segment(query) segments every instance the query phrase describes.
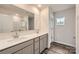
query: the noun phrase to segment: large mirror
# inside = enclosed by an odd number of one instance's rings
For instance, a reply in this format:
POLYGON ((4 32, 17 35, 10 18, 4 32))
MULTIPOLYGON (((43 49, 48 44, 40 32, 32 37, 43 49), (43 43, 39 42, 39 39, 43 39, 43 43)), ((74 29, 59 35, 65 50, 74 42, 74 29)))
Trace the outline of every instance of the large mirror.
POLYGON ((7 5, 3 4, 1 5, 0 6, 0 33, 5 33, 10 32, 21 31, 34 30, 34 14, 30 12, 26 11, 25 10, 12 5, 7 5))

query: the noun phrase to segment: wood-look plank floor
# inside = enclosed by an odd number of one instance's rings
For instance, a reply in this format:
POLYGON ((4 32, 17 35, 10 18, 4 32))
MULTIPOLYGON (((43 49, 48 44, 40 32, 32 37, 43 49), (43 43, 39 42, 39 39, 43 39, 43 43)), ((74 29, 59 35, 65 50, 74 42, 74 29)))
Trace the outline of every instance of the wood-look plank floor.
POLYGON ((70 46, 65 45, 54 42, 50 44, 52 45, 51 46, 48 50, 47 48, 43 53, 44 54, 75 54, 75 48, 70 46))

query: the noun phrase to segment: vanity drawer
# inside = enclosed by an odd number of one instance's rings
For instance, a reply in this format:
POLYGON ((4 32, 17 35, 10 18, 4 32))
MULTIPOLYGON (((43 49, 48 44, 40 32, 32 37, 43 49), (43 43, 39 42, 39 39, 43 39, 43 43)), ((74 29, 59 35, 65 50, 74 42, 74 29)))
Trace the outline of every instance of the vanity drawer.
POLYGON ((11 54, 25 47, 26 46, 33 44, 33 40, 31 40, 26 42, 25 42, 17 45, 4 50, 0 52, 0 54, 11 54))
POLYGON ((33 45, 34 44, 30 45, 26 47, 25 47, 22 49, 16 52, 15 54, 33 54, 33 45))
POLYGON ((35 37, 35 42, 38 41, 39 41, 39 37, 37 37, 36 39, 35 37))
POLYGON ((47 34, 40 36, 40 39, 47 38, 47 34))

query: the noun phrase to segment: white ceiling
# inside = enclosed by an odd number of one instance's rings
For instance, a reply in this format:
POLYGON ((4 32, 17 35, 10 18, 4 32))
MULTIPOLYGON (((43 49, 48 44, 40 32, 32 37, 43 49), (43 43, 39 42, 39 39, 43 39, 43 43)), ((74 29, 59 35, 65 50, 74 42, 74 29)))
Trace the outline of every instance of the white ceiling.
POLYGON ((32 6, 34 6, 41 10, 45 8, 46 7, 51 7, 54 12, 59 11, 73 7, 75 7, 75 5, 73 4, 42 4, 42 7, 40 9, 37 5, 39 4, 32 4, 32 6))
POLYGON ((63 10, 74 7, 76 6, 73 4, 52 4, 54 5, 49 5, 52 9, 54 12, 63 10))
MULTIPOLYGON (((37 6, 38 4, 28 4, 39 9, 39 10, 43 10, 44 8, 46 8, 46 7, 51 7, 53 12, 59 11, 70 8, 76 6, 74 4, 42 4, 42 7, 39 7, 37 6)), ((4 10, 6 10, 5 13, 8 13, 8 10, 11 13, 13 12, 13 13, 16 12, 16 13, 21 13, 22 14, 25 15, 25 14, 29 14, 29 13, 25 13, 25 12, 15 7, 12 7, 10 5, 0 5, 0 12, 4 12, 4 10), (10 10, 12 10, 10 11, 10 10), (6 12, 7 11, 7 12, 6 12)), ((27 4, 26 4, 27 5, 27 4)))
POLYGON ((31 6, 38 8, 40 10, 42 10, 46 7, 48 6, 43 4, 41 5, 43 6, 39 7, 37 6, 40 4, 28 4, 31 6))
POLYGON ((32 16, 34 15, 30 12, 26 11, 23 9, 22 9, 10 4, 0 4, 0 13, 10 15, 14 15, 19 14, 21 16, 26 16, 27 15, 32 16))

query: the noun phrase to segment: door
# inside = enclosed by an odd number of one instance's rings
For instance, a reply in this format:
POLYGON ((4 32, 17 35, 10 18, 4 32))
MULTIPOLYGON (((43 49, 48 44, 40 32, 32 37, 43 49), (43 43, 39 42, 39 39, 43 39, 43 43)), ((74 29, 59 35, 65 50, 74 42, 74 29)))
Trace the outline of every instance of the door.
POLYGON ((64 44, 75 47, 75 8, 71 8, 69 9, 57 12, 55 12, 55 42, 57 42, 63 44, 64 44))

